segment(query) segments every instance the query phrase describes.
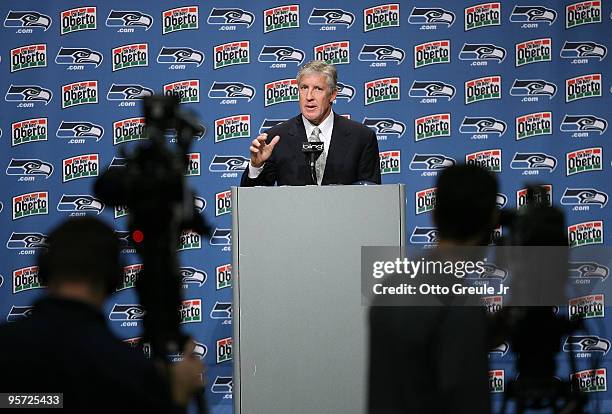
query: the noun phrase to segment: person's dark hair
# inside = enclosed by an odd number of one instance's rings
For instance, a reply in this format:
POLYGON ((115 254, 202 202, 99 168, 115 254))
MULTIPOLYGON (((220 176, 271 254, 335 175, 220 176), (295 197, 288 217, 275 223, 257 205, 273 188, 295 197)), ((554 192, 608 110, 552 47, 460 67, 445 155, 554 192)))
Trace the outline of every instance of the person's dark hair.
POLYGON ((457 165, 446 168, 438 177, 437 185, 436 206, 433 212, 433 218, 440 238, 458 241, 464 241, 480 237, 480 242, 486 243, 494 225, 493 220, 496 204, 496 198, 498 190, 497 180, 491 173, 479 167, 471 165, 457 165))
POLYGON ((96 289, 104 289, 108 294, 113 293, 120 281, 122 268, 119 257, 120 245, 118 238, 110 227, 98 219, 89 217, 68 219, 49 234, 49 248, 40 255, 38 259, 40 277, 45 285, 60 284, 65 281, 80 281, 89 283, 96 289))

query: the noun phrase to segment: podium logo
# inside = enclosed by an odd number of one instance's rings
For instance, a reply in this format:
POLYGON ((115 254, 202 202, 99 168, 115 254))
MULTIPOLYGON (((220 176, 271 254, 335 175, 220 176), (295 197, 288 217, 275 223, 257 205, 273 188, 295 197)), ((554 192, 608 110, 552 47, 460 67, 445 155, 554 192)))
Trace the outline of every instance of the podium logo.
POLYGON ((606 355, 610 348, 611 344, 609 340, 595 335, 575 335, 567 337, 563 346, 563 352, 597 352, 606 355))
POLYGON ((415 141, 420 141, 431 138, 442 137, 451 135, 451 113, 442 113, 440 114, 434 114, 415 119, 414 123, 415 131, 415 141))
POLYGON ((53 94, 49 89, 43 88, 37 85, 10 85, 5 96, 5 101, 10 102, 32 102, 28 104, 21 104, 17 106, 33 106, 33 102, 44 102, 45 106, 52 100, 53 94))
POLYGON ((61 25, 60 34, 63 35, 77 31, 90 30, 95 30, 97 22, 96 11, 96 7, 82 7, 66 10, 61 12, 61 25))
POLYGON ((181 324, 188 323, 193 323, 202 322, 202 308, 201 299, 189 299, 182 301, 179 311, 180 322, 181 324))
POLYGON ((186 177, 193 176, 199 176, 201 173, 200 167, 201 163, 201 154, 198 152, 192 153, 187 154, 188 158, 188 164, 187 169, 185 175, 186 177))
POLYGON ((99 154, 85 154, 65 159, 62 161, 63 171, 63 182, 90 177, 98 176, 99 166, 99 154))
MULTIPOLYGON (((79 212, 81 216, 88 212, 94 212, 99 215, 104 209, 104 204, 101 200, 90 195, 69 195, 63 194, 57 206, 57 211, 70 212, 79 212)), ((71 214, 72 216, 77 214, 71 214)))
POLYGON ((148 138, 145 131, 145 119, 141 117, 130 118, 117 121, 113 123, 113 145, 117 145, 141 139, 146 139, 148 138))
POLYGON ((541 6, 520 6, 516 5, 511 13, 509 21, 517 23, 538 23, 543 22, 552 25, 556 19, 558 13, 553 9, 548 8, 541 6))
POLYGON ((597 117, 593 115, 565 115, 560 127, 560 130, 564 132, 598 132, 601 136, 607 129, 608 124, 605 119, 597 117))
POLYGON ((217 349, 216 358, 217 364, 233 360, 232 359, 232 340, 231 336, 226 338, 220 339, 216 341, 216 351, 217 349))
POLYGON ((413 231, 410 238, 410 243, 415 244, 436 244, 438 240, 438 233, 437 228, 433 227, 422 227, 416 226, 413 231))
POLYGON ((48 192, 34 192, 20 195, 12 198, 12 219, 15 220, 36 215, 48 215, 48 192))
POLYGON ((501 25, 501 4, 499 1, 494 3, 485 3, 472 6, 464 9, 464 30, 466 31, 491 26, 501 25))
POLYGON ((215 143, 217 143, 236 138, 250 137, 250 115, 235 115, 232 116, 215 120, 215 143))
POLYGON ((454 86, 440 81, 417 81, 415 80, 412 85, 409 92, 409 97, 437 98, 439 97, 446 98, 450 101, 454 97, 456 90, 454 86))
POLYGON ((570 382, 573 384, 577 383, 580 392, 590 393, 591 392, 603 392, 607 391, 607 377, 606 368, 598 368, 596 369, 590 369, 570 374, 570 382))
POLYGON ((203 52, 187 47, 169 47, 163 46, 160 51, 157 57, 157 62, 167 64, 194 64, 198 67, 202 64, 205 58, 203 52))
POLYGON ((318 45, 314 47, 314 52, 315 60, 322 60, 329 64, 346 64, 350 63, 350 41, 337 41, 339 42, 334 42, 318 45))
POLYGON ((374 130, 378 137, 378 135, 384 136, 389 135, 396 135, 399 139, 404 133, 406 128, 405 124, 401 122, 394 119, 388 118, 369 118, 365 117, 362 123, 366 126, 374 130))
POLYGON ((264 10, 264 34, 277 30, 299 28, 299 5, 286 5, 264 10))
POLYGON ((465 158, 466 164, 471 165, 475 165, 482 168, 492 172, 501 172, 502 168, 502 149, 490 149, 467 154, 465 158))
POLYGON ((415 153, 409 165, 409 169, 415 171, 432 171, 436 172, 456 164, 456 160, 441 154, 421 154, 415 153))
POLYGON ((566 102, 571 102, 575 100, 602 96, 602 83, 601 74, 590 74, 568 79, 566 81, 566 102))
POLYGON ((470 80, 465 82, 465 104, 469 104, 486 100, 501 99, 501 76, 492 76, 490 77, 486 77, 470 80))
POLYGON ((476 134, 483 135, 496 134, 501 137, 505 132, 507 128, 507 124, 503 121, 492 117, 464 117, 464 118, 460 127, 460 133, 469 134, 476 134))
POLYGON ((232 283, 231 281, 232 279, 231 275, 232 273, 232 264, 226 264, 216 267, 216 290, 218 290, 226 288, 231 287, 232 283))
POLYGON ((393 150, 391 151, 385 151, 379 153, 381 174, 401 173, 401 151, 397 150, 393 150))
POLYGON ((207 23, 210 25, 246 25, 249 29, 256 18, 251 12, 237 8, 213 8, 210 13, 207 19, 207 23))
POLYGON ((416 45, 414 48, 414 67, 415 69, 430 65, 450 63, 450 40, 439 40, 416 45))
POLYGON ((89 64, 94 65, 97 67, 103 62, 103 56, 101 53, 88 48, 69 48, 61 47, 55 59, 55 64, 72 65, 84 65, 89 64))
POLYGON ((197 30, 199 17, 198 14, 198 6, 189 6, 187 7, 182 7, 166 10, 162 12, 162 34, 166 34, 184 30, 197 30))
POLYGON ((114 304, 109 316, 110 321, 138 321, 142 319, 146 313, 144 309, 141 305, 133 304, 114 304))
POLYGON ((569 319, 572 320, 579 319, 602 318, 605 316, 604 294, 596 294, 594 295, 589 295, 570 299, 568 306, 569 319))
POLYGON ((516 129, 516 141, 535 136, 552 134, 552 112, 540 112, 521 116, 520 116, 515 119, 516 129))
POLYGON ((564 193, 560 201, 562 205, 571 205, 588 206, 593 205, 601 208, 605 207, 608 201, 608 194, 604 192, 591 188, 566 188, 564 193))
POLYGON ((187 230, 188 231, 183 231, 180 237, 179 247, 179 251, 185 250, 196 249, 201 249, 201 236, 193 231, 187 230))
POLYGON ((592 148, 588 148, 577 150, 572 152, 566 153, 566 176, 570 176, 575 174, 593 171, 601 171, 603 162, 602 155, 602 147, 594 147, 592 148))
POLYGON ((194 103, 199 102, 200 91, 199 84, 199 80, 187 80, 166 84, 163 86, 164 95, 168 96, 171 95, 176 95, 179 99, 180 103, 194 103))
POLYGON ((603 231, 604 228, 603 221, 590 221, 569 226, 567 230, 570 248, 598 244, 603 244, 603 240, 604 236, 603 231))
POLYGON ((607 47, 602 44, 588 41, 584 42, 572 42, 566 41, 560 52, 560 56, 563 58, 574 59, 599 59, 600 62, 607 56, 607 47))
MULTIPOLYGON (((534 201, 539 205, 543 205, 552 206, 553 190, 552 185, 539 185, 540 188, 544 189, 544 194, 540 192, 534 194, 534 201)), ((517 190, 516 194, 517 204, 517 209, 520 209, 528 204, 528 188, 523 189, 517 190)))
POLYGON ((48 128, 47 118, 35 118, 16 122, 11 124, 11 145, 15 146, 27 143, 47 140, 48 128))
POLYGON ((284 79, 264 84, 265 94, 265 102, 264 106, 268 106, 288 102, 297 102, 299 99, 299 94, 298 83, 296 79, 284 79))
POLYGON ((194 268, 190 267, 180 267, 179 272, 181 277, 181 281, 183 285, 191 284, 195 284, 201 287, 207 281, 207 276, 205 272, 199 269, 194 268))
POLYGON ((408 19, 409 24, 426 25, 447 25, 447 27, 451 27, 455 20, 455 14, 451 11, 440 8, 421 8, 413 7, 412 11, 408 19))
POLYGON ((6 321, 10 323, 25 319, 31 317, 34 310, 34 306, 17 306, 13 305, 10 310, 7 316, 6 321))
POLYGON ((119 11, 111 10, 107 18, 105 23, 107 27, 117 27, 128 28, 143 27, 147 30, 149 30, 154 21, 153 17, 140 11, 119 11))
MULTIPOLYGON (((313 8, 313 9, 308 19, 308 24, 311 25, 337 26, 344 25, 347 29, 351 27, 355 19, 355 15, 353 13, 340 9, 325 9, 313 8)), ((324 31, 324 28, 320 29, 324 31)))
POLYGON ((565 28, 567 29, 582 25, 588 24, 601 23, 602 19, 601 6, 601 1, 585 1, 576 3, 566 6, 566 19, 565 28))
POLYGON ((365 106, 372 104, 389 101, 395 101, 400 100, 400 77, 394 77, 392 78, 385 78, 369 81, 364 84, 365 106))
POLYGON ((93 104, 98 104, 98 81, 83 81, 65 85, 62 86, 62 109, 64 109, 78 105, 93 104))
POLYGON ((133 67, 143 67, 148 66, 148 44, 144 43, 140 43, 138 44, 133 44, 121 46, 112 49, 112 62, 113 60, 112 72, 133 67))
POLYGON ((516 68, 528 64, 552 60, 552 42, 551 38, 544 38, 540 39, 530 40, 515 45, 516 61, 516 68))
POLYGON ((483 62, 482 64, 472 63, 472 66, 481 65, 486 65, 486 60, 497 60, 499 64, 506 58, 506 51, 504 48, 491 44, 469 44, 465 43, 462 48, 459 55, 459 60, 469 60, 483 62))
POLYGON ((513 84, 510 91, 510 96, 548 96, 550 100, 556 95, 557 87, 554 83, 539 79, 535 80, 524 80, 516 79, 513 84))
POLYGON ((237 41, 214 46, 214 69, 220 69, 229 66, 243 64, 248 64, 250 61, 250 54, 249 41, 237 41))
POLYGON ((52 20, 50 16, 34 11, 15 11, 11 10, 8 13, 4 21, 4 27, 11 27, 26 28, 16 31, 19 33, 32 33, 34 29, 42 28, 45 32, 52 24, 52 20))
POLYGON ((127 289, 134 288, 136 283, 140 276, 143 268, 143 264, 134 264, 123 267, 123 273, 121 281, 119 285, 116 289, 117 292, 127 289))
POLYGON ((435 208, 436 203, 437 187, 422 190, 415 193, 415 214, 417 215, 429 212, 435 208))
POLYGON ((11 49, 10 53, 11 59, 11 67, 10 69, 11 73, 26 69, 41 67, 47 67, 47 44, 34 44, 11 49))
POLYGON ((505 385, 505 374, 504 370, 490 370, 489 373, 489 389, 490 393, 503 393, 505 385))
POLYGON ((231 213, 232 209, 231 198, 231 190, 220 192, 215 194, 215 216, 220 216, 226 214, 231 213))
POLYGON ((398 2, 393 4, 387 4, 379 5, 369 8, 363 10, 364 24, 364 32, 390 27, 400 27, 400 10, 398 2))
POLYGON ((352 100, 356 92, 354 87, 350 85, 341 83, 337 83, 337 92, 336 99, 345 99, 349 102, 352 100))
POLYGON ((41 282, 39 275, 39 270, 38 266, 32 266, 19 269, 13 271, 13 294, 14 294, 29 290, 42 288, 46 287, 41 282))
POLYGON ((548 172, 553 172, 557 166, 557 159, 551 155, 545 154, 542 152, 516 152, 509 167, 515 170, 548 170, 548 172))
POLYGON ((43 175, 46 179, 52 175, 54 169, 51 163, 37 159, 13 159, 9 163, 6 170, 6 175, 13 175, 28 176, 28 178, 22 177, 25 179, 19 181, 33 181, 35 175, 43 175))

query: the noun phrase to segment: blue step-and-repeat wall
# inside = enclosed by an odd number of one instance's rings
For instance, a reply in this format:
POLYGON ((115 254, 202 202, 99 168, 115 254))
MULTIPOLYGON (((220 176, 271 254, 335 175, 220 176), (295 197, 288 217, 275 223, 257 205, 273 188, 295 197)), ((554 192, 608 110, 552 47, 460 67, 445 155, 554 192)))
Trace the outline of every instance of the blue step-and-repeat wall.
MULTIPOLYGON (((185 330, 194 337, 207 367, 207 396, 215 414, 232 410, 231 273, 231 186, 236 185, 248 161, 248 144, 257 134, 298 113, 296 75, 299 64, 318 58, 338 65, 340 86, 334 110, 377 131, 384 183, 406 183, 408 191, 408 242, 415 244, 436 242, 430 212, 435 204, 435 179, 441 167, 460 162, 476 163, 496 172, 501 183, 500 206, 515 208, 525 201, 525 183, 546 183, 550 202, 564 209, 571 245, 607 244, 611 217, 607 201, 611 190, 608 123, 612 114, 610 49, 612 6, 604 1, 447 2, 417 1, 395 3, 303 1, 296 3, 230 1, 212 2, 104 0, 43 2, 22 0, 1 2, 0 91, 2 97, 0 150, 0 242, 0 316, 9 323, 27 315, 31 302, 42 293, 34 257, 51 228, 69 216, 93 215, 105 219, 125 238, 127 210, 103 205, 93 194, 92 185, 103 170, 122 167, 121 148, 133 148, 144 138, 140 99, 154 92, 179 94, 184 105, 198 114, 208 131, 195 142, 186 180, 198 193, 197 205, 216 228, 211 241, 186 232, 180 252, 185 300, 181 309, 185 330)), ((603 311, 573 316, 588 319, 593 347, 580 337, 563 347, 579 357, 580 372, 570 374, 564 352, 559 355, 561 378, 577 375, 585 380, 580 383, 606 406, 610 339, 605 333, 612 323, 603 311)), ((125 246, 125 281, 105 309, 109 324, 121 338, 137 344, 141 328, 133 285, 141 265, 132 248, 125 246)), ((491 354, 491 393, 500 394, 514 373, 512 352, 502 346, 491 354)), ((603 295, 580 299, 598 309, 606 309, 603 295)), ((606 283, 607 269, 594 283, 606 283)))

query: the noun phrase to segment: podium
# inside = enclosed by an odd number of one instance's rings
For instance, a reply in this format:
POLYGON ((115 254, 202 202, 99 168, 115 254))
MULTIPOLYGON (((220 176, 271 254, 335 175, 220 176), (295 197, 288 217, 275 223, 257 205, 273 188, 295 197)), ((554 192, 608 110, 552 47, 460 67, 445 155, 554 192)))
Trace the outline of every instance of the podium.
POLYGON ((361 246, 403 246, 405 242, 405 213, 406 199, 404 185, 381 185, 377 186, 328 186, 232 188, 233 316, 233 392, 234 414, 365 413, 367 400, 367 307, 362 305, 361 290, 361 246))

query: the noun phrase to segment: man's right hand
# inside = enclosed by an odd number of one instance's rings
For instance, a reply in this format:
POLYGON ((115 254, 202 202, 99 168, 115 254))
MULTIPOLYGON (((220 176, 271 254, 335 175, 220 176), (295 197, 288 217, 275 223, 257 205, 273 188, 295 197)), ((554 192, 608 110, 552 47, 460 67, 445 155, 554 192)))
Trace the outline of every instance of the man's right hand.
POLYGON ((263 133, 256 137, 252 142, 250 148, 250 161, 251 165, 255 168, 260 168, 270 157, 274 148, 279 141, 281 136, 276 136, 268 143, 266 142, 267 138, 267 133, 263 133))

